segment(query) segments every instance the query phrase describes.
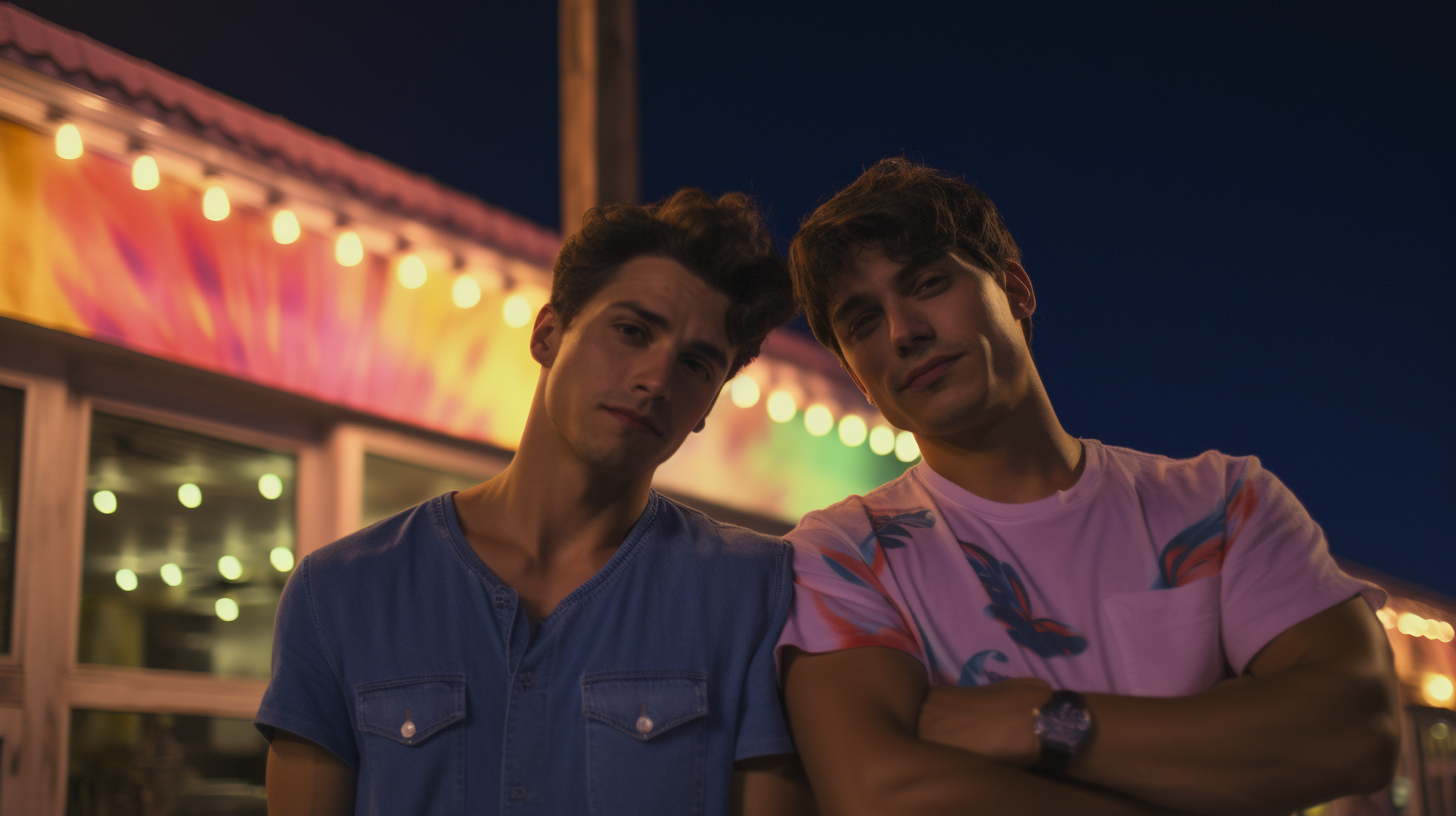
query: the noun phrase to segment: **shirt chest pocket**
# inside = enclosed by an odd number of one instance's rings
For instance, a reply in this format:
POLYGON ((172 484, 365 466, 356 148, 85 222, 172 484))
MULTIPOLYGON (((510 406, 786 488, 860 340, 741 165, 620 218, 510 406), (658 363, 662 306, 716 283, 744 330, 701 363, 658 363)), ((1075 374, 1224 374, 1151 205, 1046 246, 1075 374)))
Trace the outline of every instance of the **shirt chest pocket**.
POLYGON ((582 696, 587 738, 587 764, 589 801, 592 814, 627 813, 703 813, 708 712, 706 675, 686 672, 617 672, 583 675, 582 696))
POLYGON ((1215 575, 1181 587, 1124 593, 1107 597, 1103 605, 1120 651, 1120 667, 1113 670, 1125 677, 1126 687, 1116 689, 1119 693, 1143 696, 1182 696, 1206 691, 1225 677, 1226 662, 1221 643, 1221 576, 1215 575))
POLYGON ((356 687, 357 730, 359 734, 360 764, 359 813, 462 813, 463 805, 464 724, 466 713, 465 678, 461 676, 431 676, 382 681, 356 687))

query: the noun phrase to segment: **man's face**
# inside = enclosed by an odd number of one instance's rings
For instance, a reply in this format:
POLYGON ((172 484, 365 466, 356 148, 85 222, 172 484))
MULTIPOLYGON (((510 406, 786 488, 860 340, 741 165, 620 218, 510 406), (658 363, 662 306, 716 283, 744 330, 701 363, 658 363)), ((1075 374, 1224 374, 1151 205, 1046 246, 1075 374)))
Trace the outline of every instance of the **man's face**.
POLYGON ((891 424, 926 437, 944 438, 989 427, 1021 401, 1029 382, 1029 353, 1018 321, 1035 309, 1030 284, 1018 263, 1008 264, 1005 290, 987 273, 952 252, 917 267, 888 258, 875 248, 863 248, 852 258, 830 305, 831 324, 854 380, 891 424))
POLYGON ((532 336, 532 353, 546 369, 545 407, 547 419, 570 449, 588 465, 630 479, 651 471, 673 454, 691 431, 700 429, 720 390, 737 349, 728 343, 725 324, 730 299, 675 261, 643 255, 628 261, 592 298, 564 331, 551 308, 542 309, 532 336))

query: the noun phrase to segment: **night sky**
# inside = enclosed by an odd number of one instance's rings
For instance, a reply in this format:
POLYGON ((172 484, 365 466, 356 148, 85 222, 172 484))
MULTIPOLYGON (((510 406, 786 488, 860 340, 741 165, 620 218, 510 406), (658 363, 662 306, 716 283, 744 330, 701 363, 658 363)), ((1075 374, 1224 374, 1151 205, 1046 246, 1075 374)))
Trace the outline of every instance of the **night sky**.
MULTIPOLYGON (((1456 24, 1451 5, 1387 3, 1246 7, 1223 4, 857 3, 691 4, 638 0, 644 195, 657 199, 684 185, 756 194, 785 243, 804 213, 879 157, 903 154, 965 177, 993 197, 1016 238, 1038 294, 1034 351, 1062 423, 1075 435, 1180 457, 1210 448, 1257 456, 1302 499, 1339 554, 1456 597, 1456 538, 1441 519, 1453 491, 1453 274, 1456 24)), ((429 3, 383 6, 276 3, 216 4, 144 2, 89 4, 19 0, 19 6, 219 91, 553 227, 558 217, 555 2, 515 2, 484 10, 429 3)))

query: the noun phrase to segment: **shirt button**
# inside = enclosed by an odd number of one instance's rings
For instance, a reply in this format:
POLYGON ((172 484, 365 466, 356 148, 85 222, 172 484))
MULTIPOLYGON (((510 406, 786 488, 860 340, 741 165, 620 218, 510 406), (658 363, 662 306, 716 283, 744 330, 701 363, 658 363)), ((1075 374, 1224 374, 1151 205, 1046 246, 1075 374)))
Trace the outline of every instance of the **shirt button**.
POLYGON ((500 595, 495 597, 495 606, 500 609, 506 609, 509 605, 509 600, 505 595, 500 595))
POLYGON ((533 676, 529 673, 523 673, 520 678, 520 683, 523 688, 531 688, 533 684, 533 676))
POLYGON ((510 798, 515 801, 520 801, 524 799, 526 795, 526 789, 522 786, 514 786, 510 792, 510 798))

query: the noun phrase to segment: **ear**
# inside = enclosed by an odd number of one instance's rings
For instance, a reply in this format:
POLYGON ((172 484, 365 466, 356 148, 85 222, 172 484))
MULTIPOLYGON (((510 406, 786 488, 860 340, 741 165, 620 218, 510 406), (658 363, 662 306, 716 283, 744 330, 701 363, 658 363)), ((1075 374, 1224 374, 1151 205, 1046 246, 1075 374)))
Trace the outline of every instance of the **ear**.
POLYGON ((1003 270, 1006 291, 1013 318, 1019 321, 1030 316, 1034 313, 1036 302, 1034 291, 1027 272, 1018 261, 1008 261, 1003 270))
POLYGON ((549 303, 541 308, 536 317, 530 338, 530 351, 533 358, 543 367, 550 368, 560 348, 564 330, 561 326, 559 318, 549 303))
POLYGON ((706 423, 706 417, 710 414, 718 399, 726 388, 727 381, 717 390, 712 400, 697 424, 693 429, 693 433, 698 433, 705 429, 706 423))

